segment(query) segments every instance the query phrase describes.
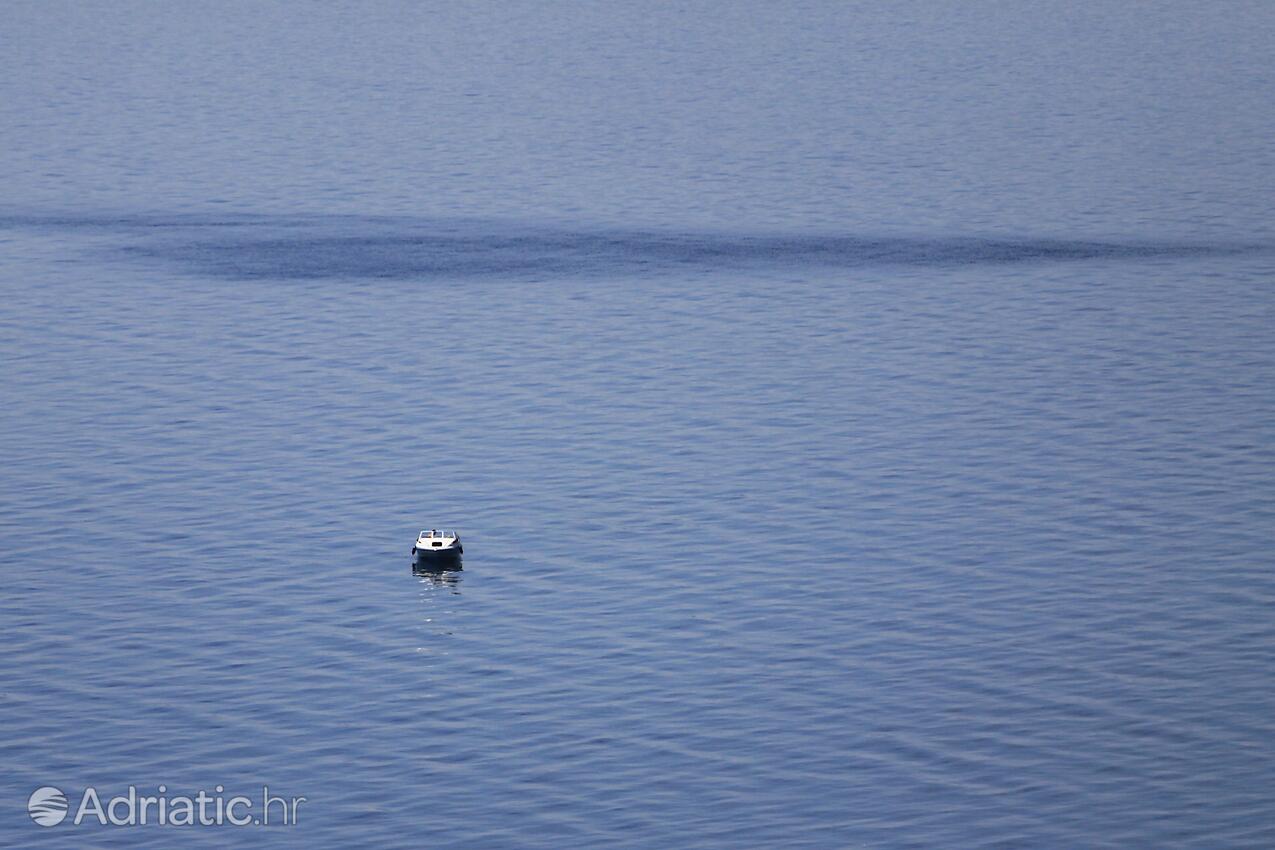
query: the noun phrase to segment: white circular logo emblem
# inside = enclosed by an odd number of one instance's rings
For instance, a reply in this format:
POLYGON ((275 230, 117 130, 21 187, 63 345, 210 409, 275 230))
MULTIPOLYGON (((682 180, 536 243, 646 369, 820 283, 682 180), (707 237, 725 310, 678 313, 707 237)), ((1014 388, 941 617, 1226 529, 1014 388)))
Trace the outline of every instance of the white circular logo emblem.
POLYGON ((40 826, 49 827, 55 826, 61 823, 67 815, 68 803, 65 794, 58 788, 46 786, 36 789, 30 796, 28 802, 28 811, 33 821, 40 826))

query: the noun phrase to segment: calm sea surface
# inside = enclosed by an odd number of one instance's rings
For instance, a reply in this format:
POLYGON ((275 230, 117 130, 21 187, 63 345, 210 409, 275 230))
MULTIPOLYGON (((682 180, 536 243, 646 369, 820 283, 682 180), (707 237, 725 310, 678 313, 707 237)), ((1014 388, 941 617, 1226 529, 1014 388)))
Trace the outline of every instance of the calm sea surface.
POLYGON ((6 3, 0 60, 0 846, 29 847, 764 848, 1275 847, 1275 334, 1275 8, 1268 4, 593 4, 54 5, 6 3), (305 796, 294 826, 107 826, 70 823, 87 788, 107 798, 138 793, 247 795, 305 796), (409 552, 416 531, 457 526, 467 549, 462 572, 413 575, 409 552), (33 824, 25 801, 41 785, 64 790, 73 816, 52 829, 33 824))

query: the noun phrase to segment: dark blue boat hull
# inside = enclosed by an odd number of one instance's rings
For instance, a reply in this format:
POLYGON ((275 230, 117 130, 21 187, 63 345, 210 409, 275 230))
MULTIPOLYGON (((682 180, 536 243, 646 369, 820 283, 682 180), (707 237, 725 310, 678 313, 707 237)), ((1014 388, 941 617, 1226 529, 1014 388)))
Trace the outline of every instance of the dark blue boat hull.
POLYGON ((414 568, 441 570, 450 569, 460 569, 464 549, 459 546, 442 549, 419 549, 413 546, 412 553, 412 564, 414 568))

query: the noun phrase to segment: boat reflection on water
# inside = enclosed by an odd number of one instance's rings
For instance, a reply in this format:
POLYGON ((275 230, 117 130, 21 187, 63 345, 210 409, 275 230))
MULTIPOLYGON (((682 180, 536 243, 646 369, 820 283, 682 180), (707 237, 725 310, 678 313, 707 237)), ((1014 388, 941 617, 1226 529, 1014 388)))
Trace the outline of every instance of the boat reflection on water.
POLYGON ((413 564, 412 569, 413 575, 423 579, 425 583, 439 587, 457 588, 462 577, 463 568, 459 559, 454 562, 443 564, 413 564))

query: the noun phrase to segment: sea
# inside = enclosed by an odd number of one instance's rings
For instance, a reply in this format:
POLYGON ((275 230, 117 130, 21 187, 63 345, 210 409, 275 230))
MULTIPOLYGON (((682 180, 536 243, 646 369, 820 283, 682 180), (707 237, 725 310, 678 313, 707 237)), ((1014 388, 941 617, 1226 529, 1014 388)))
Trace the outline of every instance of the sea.
POLYGON ((0 847, 715 849, 1275 847, 1275 4, 888 2, 52 3, 14 0, 0 17, 0 847), (463 570, 413 571, 411 543, 429 527, 460 530, 463 570), (198 798, 212 801, 193 823, 180 814, 198 798))

